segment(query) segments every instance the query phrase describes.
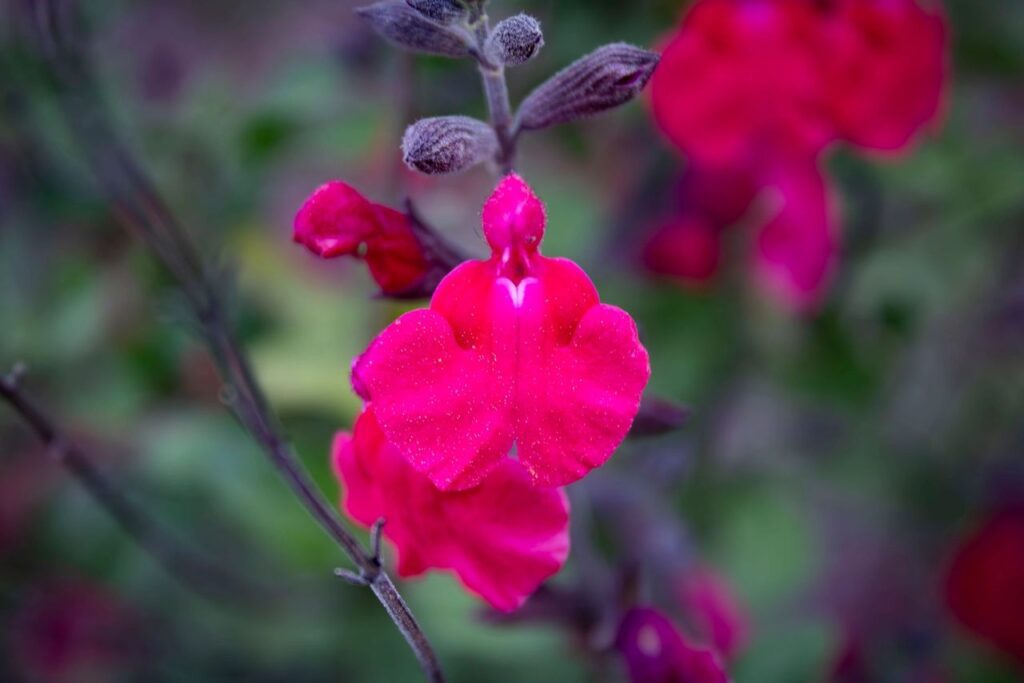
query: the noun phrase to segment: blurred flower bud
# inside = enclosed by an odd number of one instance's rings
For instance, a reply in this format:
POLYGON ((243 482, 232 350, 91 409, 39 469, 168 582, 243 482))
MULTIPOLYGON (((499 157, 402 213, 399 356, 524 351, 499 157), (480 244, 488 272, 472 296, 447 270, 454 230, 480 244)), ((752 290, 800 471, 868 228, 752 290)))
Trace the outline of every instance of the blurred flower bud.
POLYGON ((385 0, 356 10, 357 15, 367 21, 377 33, 389 41, 401 47, 412 51, 458 58, 467 57, 469 53, 470 38, 468 34, 454 27, 447 27, 435 22, 402 0, 385 0))
POLYGON ((497 142, 493 129, 479 120, 462 116, 447 116, 422 119, 408 127, 404 136, 402 146, 404 162, 412 168, 429 175, 451 174, 463 171, 494 155, 497 149, 497 142))
POLYGON ((405 0, 408 5, 426 17, 442 24, 450 24, 460 20, 469 15, 466 6, 458 0, 405 0))
POLYGON ((689 683, 728 683, 729 677, 715 653, 710 650, 691 645, 665 615, 653 608, 637 606, 630 609, 624 616, 618 630, 615 645, 625 662, 631 683, 664 683, 668 681, 685 681, 689 683))
POLYGON ((689 416, 689 409, 666 398, 651 396, 644 396, 641 401, 639 412, 634 420, 629 433, 629 437, 659 436, 678 430, 686 423, 689 416))
POLYGON ((593 115, 624 104, 639 94, 650 78, 660 58, 658 54, 622 43, 604 46, 571 64, 534 90, 522 103, 519 115, 519 128, 523 130, 535 130, 593 115))
POLYGON ((503 20, 497 24, 488 38, 484 49, 487 59, 497 65, 515 66, 524 63, 537 55, 544 44, 540 23, 534 18, 524 13, 503 20))

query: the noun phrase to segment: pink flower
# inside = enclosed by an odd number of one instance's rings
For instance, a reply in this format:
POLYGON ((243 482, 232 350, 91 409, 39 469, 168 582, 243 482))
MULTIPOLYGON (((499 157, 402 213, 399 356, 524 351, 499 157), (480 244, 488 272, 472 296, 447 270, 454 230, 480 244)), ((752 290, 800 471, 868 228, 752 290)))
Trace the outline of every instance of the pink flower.
POLYGON ((752 239, 742 240, 753 273, 763 290, 791 311, 812 311, 823 299, 835 267, 839 246, 835 217, 835 203, 816 157, 778 157, 773 163, 754 166, 714 167, 697 164, 688 169, 681 188, 683 209, 680 216, 660 229, 644 247, 644 264, 652 272, 670 276, 684 285, 705 284, 717 273, 723 249, 722 242, 736 226, 753 232, 752 239))
POLYGON ((651 100, 656 120, 669 139, 687 154, 704 163, 727 164, 772 154, 820 150, 836 136, 825 102, 826 85, 822 79, 815 45, 819 26, 814 4, 805 0, 698 0, 684 19, 681 29, 669 39, 651 82, 651 100))
POLYGON ((946 71, 944 20, 940 14, 922 9, 915 0, 833 0, 824 3, 805 0, 698 0, 684 19, 681 29, 667 41, 661 62, 651 81, 654 116, 667 136, 683 151, 700 161, 717 163, 756 160, 780 154, 817 154, 833 141, 844 139, 858 146, 893 151, 906 147, 913 134, 938 114, 946 71))
POLYGON ((749 636, 749 622, 731 588, 722 577, 709 569, 700 567, 692 569, 683 575, 678 585, 678 598, 684 614, 688 616, 698 633, 702 634, 718 653, 725 659, 733 659, 746 644, 749 636))
MULTIPOLYGON (((724 227, 713 216, 729 214, 707 208, 722 205, 721 198, 735 209, 750 192, 744 172, 761 192, 775 195, 774 213, 758 231, 753 262, 757 278, 771 294, 796 311, 808 311, 820 303, 834 267, 839 245, 838 225, 820 166, 822 153, 833 142, 844 141, 866 149, 896 152, 907 148, 915 135, 938 116, 947 72, 945 20, 938 11, 925 10, 914 0, 696 0, 679 29, 665 43, 663 58, 652 79, 651 101, 654 117, 666 136, 700 168, 733 168, 733 179, 711 176, 711 184, 738 183, 732 194, 723 189, 684 196, 703 196, 686 220, 710 220, 712 227, 724 227)), ((693 261, 705 262, 711 240, 696 242, 696 233, 675 231, 657 235, 655 270, 692 280, 693 261), (697 252, 672 264, 670 253, 697 252)))
POLYGON ((89 680, 121 680, 130 667, 141 645, 138 618, 127 606, 99 586, 75 582, 60 582, 42 586, 38 593, 30 595, 9 625, 8 634, 12 659, 28 680, 44 683, 67 683, 89 680))
POLYGON ((914 0, 837 0, 835 11, 825 19, 824 33, 826 47, 821 54, 830 115, 840 136, 851 144, 870 149, 894 152, 905 149, 915 134, 936 118, 939 112, 948 69, 945 56, 946 31, 944 18, 937 8, 929 12, 914 0))
POLYGON ((631 683, 728 683, 729 676, 712 650, 694 647, 687 643, 673 623, 657 610, 647 607, 635 607, 627 612, 620 625, 615 645, 626 662, 631 683))
POLYGON ((600 303, 596 289, 584 272, 570 260, 543 257, 539 250, 545 227, 544 207, 523 180, 513 175, 502 180, 483 209, 483 231, 493 253, 488 260, 466 262, 447 275, 434 294, 429 308, 408 312, 386 328, 353 365, 353 385, 372 406, 385 435, 416 469, 425 474, 442 490, 457 490, 476 486, 503 461, 515 444, 518 458, 537 486, 558 486, 571 483, 605 462, 628 432, 650 373, 649 360, 630 315, 617 308, 600 303))
POLYGON ((682 216, 665 224, 652 237, 645 247, 643 255, 644 264, 652 272, 670 276, 689 284, 699 284, 707 282, 714 276, 718 269, 721 253, 721 239, 718 228, 698 216, 682 216))
POLYGON ((303 205, 295 217, 293 238, 316 255, 326 259, 342 256, 351 256, 365 260, 374 279, 385 294, 397 294, 415 287, 427 273, 428 267, 423 251, 404 214, 384 206, 370 202, 352 187, 341 181, 331 181, 319 187, 303 205))
POLYGON ((827 290, 839 248, 833 207, 825 179, 816 160, 803 160, 785 160, 765 170, 760 177, 764 187, 764 205, 767 209, 767 221, 758 229, 754 259, 754 272, 765 290, 792 310, 800 312, 815 309, 827 290))
POLYGON ((945 581, 945 600, 950 610, 960 623, 978 636, 1014 658, 1024 667, 1024 505, 1017 505, 995 513, 958 545, 950 564, 945 581))
POLYGON ((332 458, 335 472, 343 488, 343 509, 355 520, 368 526, 383 516, 387 521, 383 533, 398 549, 398 574, 403 577, 417 576, 430 568, 453 569, 463 584, 498 610, 513 611, 546 579, 560 570, 569 555, 568 500, 561 490, 534 488, 522 466, 509 458, 500 463, 483 483, 474 489, 455 492, 441 492, 427 478, 414 470, 387 440, 370 408, 357 419, 352 435, 340 432, 335 439, 332 458))

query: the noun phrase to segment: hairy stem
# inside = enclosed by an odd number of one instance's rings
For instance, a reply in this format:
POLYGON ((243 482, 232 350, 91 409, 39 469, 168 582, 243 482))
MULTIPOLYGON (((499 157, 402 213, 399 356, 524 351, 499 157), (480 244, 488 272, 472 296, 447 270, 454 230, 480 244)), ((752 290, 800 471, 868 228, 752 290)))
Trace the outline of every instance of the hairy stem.
POLYGON ((499 148, 495 159, 503 175, 513 172, 516 153, 516 137, 513 128, 513 118, 503 64, 492 64, 484 55, 484 46, 490 33, 488 16, 481 11, 472 18, 477 47, 475 51, 487 101, 491 122, 499 144, 499 148))
POLYGON ((227 319, 225 304, 197 249, 112 128, 105 109, 101 106, 85 51, 77 41, 76 22, 66 0, 22 0, 38 48, 49 64, 54 90, 68 122, 76 136, 99 183, 123 225, 141 238, 178 282, 201 329, 203 337, 229 391, 229 402, 240 422, 252 436, 309 513, 349 557, 412 648, 428 680, 436 682, 444 681, 440 665, 423 631, 375 556, 366 552, 341 521, 333 506, 325 499, 290 446, 283 439, 246 354, 227 319))

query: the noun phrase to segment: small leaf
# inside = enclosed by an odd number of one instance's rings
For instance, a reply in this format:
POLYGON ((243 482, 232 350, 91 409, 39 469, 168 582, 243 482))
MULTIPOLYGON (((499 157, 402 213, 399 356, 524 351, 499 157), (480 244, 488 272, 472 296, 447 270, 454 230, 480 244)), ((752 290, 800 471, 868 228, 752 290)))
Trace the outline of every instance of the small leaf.
POLYGON ((470 37, 467 32, 456 27, 446 27, 431 20, 402 0, 386 0, 356 10, 357 15, 368 22, 376 32, 389 41, 398 46, 412 51, 458 58, 469 56, 470 37))
POLYGON ((567 67, 541 85, 526 98, 520 107, 518 128, 522 130, 536 130, 594 115, 626 103, 640 93, 650 78, 660 58, 659 54, 622 43, 617 43, 601 47, 567 67))
POLYGON ((519 14, 499 22, 487 40, 485 47, 485 55, 492 63, 509 66, 519 65, 536 56, 544 44, 543 36, 539 22, 534 18, 525 14, 519 14))
POLYGON ((404 136, 402 145, 404 162, 412 168, 429 175, 449 174, 463 171, 494 155, 498 145, 493 129, 479 120, 462 116, 449 116, 423 119, 408 127, 404 136))
POLYGON ((468 16, 468 8, 458 0, 406 0, 407 4, 424 16, 432 20, 445 25, 457 22, 468 16))

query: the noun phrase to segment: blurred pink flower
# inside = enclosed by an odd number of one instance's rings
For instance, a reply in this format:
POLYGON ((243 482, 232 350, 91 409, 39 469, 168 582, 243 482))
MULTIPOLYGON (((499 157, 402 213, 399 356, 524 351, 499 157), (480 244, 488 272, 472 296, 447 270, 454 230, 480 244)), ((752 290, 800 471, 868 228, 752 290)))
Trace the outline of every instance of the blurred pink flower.
POLYGON ((455 492, 441 492, 424 476, 415 471, 387 441, 371 409, 367 409, 357 420, 352 435, 341 433, 335 439, 332 458, 335 472, 343 488, 343 509, 355 520, 368 526, 383 516, 387 521, 383 533, 398 549, 398 575, 405 577, 417 576, 430 568, 452 569, 466 587, 500 611, 515 611, 538 586, 562 567, 569 553, 568 500, 560 489, 534 488, 521 464, 505 458, 477 488, 455 492))
POLYGON ((698 0, 685 16, 680 30, 670 36, 663 47, 663 57, 651 81, 651 99, 656 120, 671 141, 695 160, 716 165, 744 162, 759 156, 820 150, 835 138, 835 130, 824 102, 826 87, 820 73, 816 42, 820 22, 814 3, 804 0, 698 0))
POLYGON ((651 272, 673 277, 685 283, 698 285, 709 281, 718 270, 721 254, 721 239, 718 228, 696 216, 681 216, 660 227, 645 246, 643 256, 644 264, 651 272))
POLYGON ((1024 505, 1016 505, 995 512, 957 545, 947 572, 945 582, 945 601, 950 611, 961 624, 977 636, 1014 658, 1020 665, 1024 666, 1024 505))
POLYGON ((341 181, 333 181, 320 186, 302 206, 294 220, 294 240, 322 258, 335 258, 341 256, 351 256, 365 260, 372 276, 385 294, 395 294, 414 288, 426 275, 428 266, 422 247, 413 232, 405 215, 388 207, 370 202, 352 187, 341 181))
POLYGON ((584 272, 571 260, 543 257, 539 250, 545 227, 544 207, 523 180, 513 174, 502 181, 483 208, 483 232, 492 250, 491 259, 463 263, 441 281, 428 308, 408 312, 385 329, 353 365, 353 386, 372 407, 386 436, 416 469, 445 491, 475 487, 504 460, 515 443, 518 459, 538 486, 559 486, 571 483, 605 462, 625 436, 639 408, 640 397, 650 375, 649 361, 632 318, 620 309, 600 303, 596 289, 584 272))
POLYGON ((130 609, 99 586, 77 582, 63 582, 47 585, 27 599, 12 621, 8 636, 13 659, 27 679, 41 683, 68 683, 84 681, 117 680, 138 649, 137 619, 130 609))
POLYGON ((913 134, 935 118, 939 111, 946 74, 946 22, 939 12, 926 10, 913 0, 698 0, 683 20, 681 28, 666 41, 662 61, 652 80, 651 96, 655 118, 667 136, 689 156, 706 163, 745 163, 782 154, 817 154, 833 141, 844 140, 858 146, 894 151, 907 146, 913 134))
POLYGON ((680 215, 657 230, 644 247, 644 264, 651 272, 672 277, 685 285, 704 284, 714 277, 721 263, 722 243, 731 228, 740 226, 754 233, 747 252, 752 271, 763 290, 790 309, 799 312, 813 309, 825 294, 834 269, 839 246, 835 218, 835 202, 815 157, 778 157, 773 163, 752 167, 724 167, 693 165, 687 170, 680 188, 682 198, 680 215))
POLYGON ((764 290, 795 311, 812 310, 818 305, 827 290, 838 250, 838 238, 826 180, 815 160, 785 159, 762 172, 767 221, 758 228, 754 258, 754 271, 764 290))
POLYGON ((615 646, 626 662, 631 683, 728 683, 729 677, 723 666, 713 651, 692 646, 686 641, 672 622, 660 612, 650 607, 634 607, 627 612, 620 624, 615 646))
POLYGON ((829 111, 839 137, 855 146, 887 152, 898 152, 908 147, 914 135, 936 119, 940 111, 948 69, 945 50, 947 39, 946 22, 935 1, 928 10, 915 0, 835 0, 833 11, 825 17, 824 34, 825 49, 820 54, 829 111))
POLYGON ((727 661, 736 657, 748 641, 750 628, 748 617, 734 594, 731 586, 720 575, 705 567, 695 567, 686 572, 680 579, 678 586, 678 597, 682 610, 699 634, 727 661))
POLYGON ((794 311, 815 309, 827 288, 839 248, 838 226, 820 156, 832 142, 842 141, 870 150, 897 152, 907 148, 915 135, 939 115, 947 72, 945 18, 936 10, 925 9, 913 0, 697 0, 684 18, 681 27, 665 41, 663 58, 651 81, 652 112, 663 133, 691 160, 687 180, 694 188, 684 188, 683 205, 689 208, 681 220, 708 225, 701 233, 668 229, 657 232, 647 250, 646 263, 656 272, 675 276, 684 281, 706 281, 712 273, 708 235, 740 219, 754 196, 774 196, 773 215, 755 217, 754 271, 766 290, 794 311))

